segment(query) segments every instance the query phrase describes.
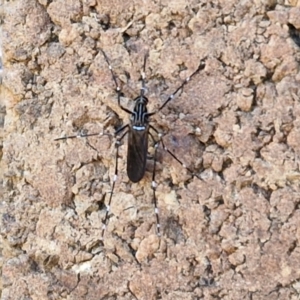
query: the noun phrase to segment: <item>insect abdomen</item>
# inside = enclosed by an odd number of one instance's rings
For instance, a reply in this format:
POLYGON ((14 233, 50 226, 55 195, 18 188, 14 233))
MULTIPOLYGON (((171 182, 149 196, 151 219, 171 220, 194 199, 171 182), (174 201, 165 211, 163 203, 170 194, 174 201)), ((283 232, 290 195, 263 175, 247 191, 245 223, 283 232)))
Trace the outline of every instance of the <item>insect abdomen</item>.
POLYGON ((140 181, 143 177, 145 173, 147 156, 148 146, 148 128, 142 130, 135 130, 133 129, 129 131, 128 136, 127 162, 127 174, 129 178, 132 182, 136 182, 140 181))

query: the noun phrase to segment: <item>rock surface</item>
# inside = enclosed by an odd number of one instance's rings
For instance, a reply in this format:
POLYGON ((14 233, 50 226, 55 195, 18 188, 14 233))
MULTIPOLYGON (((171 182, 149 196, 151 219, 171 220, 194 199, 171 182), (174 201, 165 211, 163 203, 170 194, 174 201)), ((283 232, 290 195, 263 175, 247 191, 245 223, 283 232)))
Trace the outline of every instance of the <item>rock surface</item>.
MULTIPOLYGON (((213 1, 176 0, 146 1, 109 0, 95 1, 62 0, 48 1, 16 0, 6 2, 2 8, 1 38, 3 67, 0 104, 1 146, 1 237, 2 299, 148 299, 253 299, 299 299, 300 289, 300 184, 299 160, 300 154, 300 97, 299 48, 289 34, 289 24, 300 31, 300 1, 292 1, 213 1), (131 183, 126 174, 126 137, 119 151, 118 176, 111 204, 111 214, 103 243, 100 239, 102 223, 114 174, 115 158, 114 138, 110 135, 85 139, 53 140, 58 137, 86 132, 108 132, 113 135, 115 129, 129 121, 129 116, 118 107, 114 82, 99 47, 105 51, 122 87, 122 105, 131 109, 141 87, 140 76, 144 55, 148 53, 146 70, 148 109, 153 112, 198 66, 201 59, 207 57, 206 65, 165 108, 151 119, 151 124, 164 134, 164 143, 193 173, 185 169, 160 147, 156 169, 157 193, 162 236, 155 236, 155 218, 151 185, 154 159, 150 159, 145 177, 138 183, 131 183)), ((153 145, 150 137, 149 153, 153 156, 153 145)))

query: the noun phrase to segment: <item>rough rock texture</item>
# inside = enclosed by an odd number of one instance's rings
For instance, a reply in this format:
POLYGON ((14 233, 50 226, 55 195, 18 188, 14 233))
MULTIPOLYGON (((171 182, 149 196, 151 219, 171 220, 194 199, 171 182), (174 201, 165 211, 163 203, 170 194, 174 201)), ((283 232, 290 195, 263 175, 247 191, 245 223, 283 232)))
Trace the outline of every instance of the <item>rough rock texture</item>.
MULTIPOLYGON (((300 27, 300 1, 180 0, 143 1, 139 0, 53 0, 16 0, 6 2, 1 10, 3 17, 1 40, 4 68, 0 102, 1 154, 1 235, 2 299, 90 299, 253 299, 300 299, 300 174, 299 169, 300 147, 300 50, 294 40, 300 27), (131 183, 126 174, 126 137, 119 153, 118 178, 112 200, 111 213, 104 240, 100 241, 102 221, 112 184, 115 161, 115 139, 110 135, 81 139, 53 140, 58 137, 86 132, 111 132, 129 121, 129 116, 118 107, 114 82, 99 47, 104 49, 115 71, 123 91, 122 104, 130 110, 141 86, 140 75, 144 54, 149 53, 146 67, 148 107, 153 112, 198 66, 201 59, 207 57, 205 69, 196 75, 167 107, 152 118, 151 124, 164 134, 164 143, 193 173, 189 172, 160 147, 156 169, 157 193, 162 233, 161 239, 156 235, 151 184, 153 160, 149 159, 146 175, 139 183, 131 183), (288 28, 293 28, 292 38, 288 28)), ((149 152, 153 155, 153 145, 150 138, 149 152)))

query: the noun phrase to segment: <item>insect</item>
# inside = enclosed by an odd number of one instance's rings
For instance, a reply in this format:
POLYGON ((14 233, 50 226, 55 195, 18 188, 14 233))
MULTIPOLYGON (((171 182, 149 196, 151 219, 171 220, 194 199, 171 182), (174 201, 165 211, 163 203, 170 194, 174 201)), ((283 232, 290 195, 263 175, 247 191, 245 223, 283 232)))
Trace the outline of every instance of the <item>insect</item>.
MULTIPOLYGON (((154 165, 152 175, 152 182, 151 186, 153 191, 153 201, 156 218, 156 227, 157 235, 160 235, 160 225, 156 194, 155 169, 157 158, 157 148, 161 142, 163 149, 169 153, 173 158, 192 173, 185 164, 180 161, 170 150, 166 148, 163 142, 162 136, 150 123, 150 118, 164 108, 168 103, 174 99, 176 94, 190 81, 192 77, 205 68, 205 62, 206 58, 202 59, 198 67, 190 76, 186 78, 176 90, 171 94, 168 97, 158 109, 152 112, 148 112, 147 108, 148 100, 145 95, 146 89, 146 80, 145 75, 147 55, 144 56, 143 68, 141 74, 141 79, 142 83, 139 95, 134 100, 135 103, 132 111, 121 104, 121 90, 116 76, 105 52, 100 48, 99 50, 102 54, 107 64, 116 88, 118 106, 124 111, 130 115, 130 122, 115 131, 114 136, 118 137, 116 141, 116 147, 115 168, 111 191, 107 206, 102 228, 101 239, 103 239, 108 220, 109 213, 115 185, 118 175, 118 161, 119 147, 124 137, 128 134, 127 151, 127 174, 130 180, 135 183, 140 181, 144 176, 146 169, 146 165, 148 149, 148 141, 149 135, 154 144, 154 165), (153 133, 157 135, 159 139, 155 139, 153 133)), ((55 141, 73 138, 80 138, 100 135, 101 136, 105 133, 90 133, 56 138, 55 141)))

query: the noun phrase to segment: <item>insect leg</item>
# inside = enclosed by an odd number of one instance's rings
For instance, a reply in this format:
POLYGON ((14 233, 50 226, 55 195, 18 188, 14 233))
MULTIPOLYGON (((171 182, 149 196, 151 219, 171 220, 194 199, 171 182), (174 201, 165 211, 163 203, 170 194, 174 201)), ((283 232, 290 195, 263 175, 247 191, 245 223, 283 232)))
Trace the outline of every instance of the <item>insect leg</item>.
POLYGON ((83 134, 80 133, 80 134, 70 136, 66 136, 58 138, 55 138, 54 141, 69 139, 76 138, 83 138, 93 136, 102 136, 104 135, 113 136, 109 133, 99 132, 99 133, 83 134))
POLYGON ((206 64, 205 63, 206 58, 204 58, 200 63, 198 67, 190 76, 186 78, 178 88, 172 94, 168 96, 167 100, 155 111, 151 113, 148 113, 148 116, 154 115, 155 114, 164 108, 167 104, 169 102, 175 98, 175 96, 178 92, 180 90, 190 81, 192 77, 198 73, 200 71, 204 69, 206 64))
MULTIPOLYGON (((55 138, 54 141, 64 140, 68 139, 79 138, 87 138, 93 136, 98 136, 100 137, 105 135, 110 136, 112 136, 112 134, 103 132, 101 132, 97 133, 85 134, 80 133, 76 135, 60 137, 61 138, 55 138)), ((95 151, 98 152, 96 148, 89 143, 88 138, 85 143, 95 151)))
MULTIPOLYGON (((154 143, 155 152, 154 153, 154 164, 152 176, 152 181, 151 185, 153 192, 153 200, 154 208, 156 219, 156 231, 158 236, 161 236, 160 229, 159 210, 158 210, 156 194, 156 189, 157 185, 155 181, 156 170, 157 154, 157 149, 159 145, 160 141, 161 140, 156 141, 153 136, 149 131, 148 133, 151 137, 154 143)), ((157 132, 157 131, 155 128, 154 130, 157 132)))
POLYGON ((116 89, 118 100, 118 106, 123 110, 130 114, 134 113, 133 112, 121 105, 121 89, 119 85, 118 84, 117 77, 114 72, 112 66, 110 64, 108 56, 106 54, 103 49, 99 48, 99 49, 103 55, 106 62, 110 71, 114 82, 116 87, 116 89))
POLYGON ((168 153, 184 168, 188 170, 188 172, 190 172, 192 176, 194 176, 201 180, 202 180, 198 175, 189 168, 171 151, 166 147, 163 141, 163 139, 162 134, 161 134, 151 125, 149 125, 149 128, 156 132, 158 135, 160 140, 159 141, 162 145, 163 149, 168 153))
MULTIPOLYGON (((110 207, 112 199, 113 193, 115 187, 115 183, 117 179, 118 173, 118 163, 119 147, 122 140, 126 135, 128 133, 128 129, 121 137, 117 139, 116 143, 116 147, 115 166, 114 175, 113 179, 112 188, 110 192, 110 196, 109 199, 108 204, 106 207, 106 213, 104 218, 102 227, 101 240, 103 240, 106 227, 107 227, 107 223, 108 217, 110 211, 110 207)), ((129 125, 127 124, 116 131, 115 135, 116 135, 125 129, 129 127, 129 125)))
MULTIPOLYGON (((113 136, 112 134, 103 132, 98 132, 100 133, 82 134, 80 133, 76 135, 62 137, 54 139, 54 141, 70 139, 75 138, 85 138, 93 136, 100 136, 100 137, 105 135, 109 136, 113 136)), ((130 125, 127 124, 122 127, 118 129, 117 130, 114 134, 115 137, 117 135, 130 125)), ((97 152, 97 149, 90 144, 87 139, 86 145, 87 144, 90 147, 97 152)))
POLYGON ((146 85, 145 81, 146 77, 145 72, 146 67, 146 63, 148 55, 146 54, 144 57, 143 69, 141 73, 142 79, 141 95, 142 97, 145 94, 146 90, 146 85))

